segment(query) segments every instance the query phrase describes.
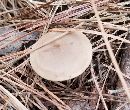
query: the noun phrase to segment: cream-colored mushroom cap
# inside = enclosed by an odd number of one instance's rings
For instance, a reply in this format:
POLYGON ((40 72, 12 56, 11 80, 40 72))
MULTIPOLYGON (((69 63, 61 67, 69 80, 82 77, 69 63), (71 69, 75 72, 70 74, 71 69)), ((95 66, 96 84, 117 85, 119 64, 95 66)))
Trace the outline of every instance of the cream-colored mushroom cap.
MULTIPOLYGON (((48 80, 57 81, 62 81, 74 78, 78 76, 83 73, 90 64, 91 63, 92 55, 92 46, 89 40, 83 33, 79 32, 70 32, 70 33, 66 35, 61 38, 54 41, 31 53, 30 56, 30 62, 32 67, 37 74, 44 78, 48 80)), ((48 33, 37 41, 32 48, 34 49, 40 46, 45 44, 48 40, 49 41, 62 34, 62 32, 50 32, 48 33)))

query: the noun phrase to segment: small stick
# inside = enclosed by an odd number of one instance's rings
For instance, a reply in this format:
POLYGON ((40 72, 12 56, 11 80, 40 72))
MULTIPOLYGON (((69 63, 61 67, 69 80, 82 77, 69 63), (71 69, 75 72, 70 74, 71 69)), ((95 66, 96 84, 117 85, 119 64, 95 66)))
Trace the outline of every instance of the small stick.
POLYGON ((12 106, 18 110, 28 110, 20 101, 7 90, 2 86, 0 84, 0 92, 2 96, 7 97, 4 99, 8 99, 5 101, 7 101, 12 105, 14 105, 12 106))

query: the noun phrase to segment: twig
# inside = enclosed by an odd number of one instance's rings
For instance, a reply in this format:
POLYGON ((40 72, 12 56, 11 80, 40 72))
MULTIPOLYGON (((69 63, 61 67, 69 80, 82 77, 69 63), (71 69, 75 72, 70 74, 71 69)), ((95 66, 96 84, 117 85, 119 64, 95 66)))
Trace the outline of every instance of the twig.
POLYGON ((28 110, 21 102, 8 91, 2 86, 0 84, 0 90, 2 95, 6 98, 7 98, 6 102, 7 101, 12 105, 18 110, 28 110))

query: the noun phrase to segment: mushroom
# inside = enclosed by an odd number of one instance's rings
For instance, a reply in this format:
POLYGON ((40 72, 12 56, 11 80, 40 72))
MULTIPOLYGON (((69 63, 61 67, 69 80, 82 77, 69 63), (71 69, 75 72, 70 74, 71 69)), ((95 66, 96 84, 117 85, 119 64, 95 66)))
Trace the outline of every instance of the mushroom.
MULTIPOLYGON (((32 67, 37 74, 44 78, 48 80, 55 81, 62 81, 71 79, 76 77, 82 74, 90 64, 91 63, 92 55, 92 45, 87 37, 81 32, 71 32, 69 33, 63 37, 52 42, 35 51, 30 54, 30 62, 32 67)), ((64 32, 48 32, 45 36, 41 37, 33 46, 32 49, 34 49, 40 46, 45 44, 45 42, 56 37, 63 33, 64 32)))

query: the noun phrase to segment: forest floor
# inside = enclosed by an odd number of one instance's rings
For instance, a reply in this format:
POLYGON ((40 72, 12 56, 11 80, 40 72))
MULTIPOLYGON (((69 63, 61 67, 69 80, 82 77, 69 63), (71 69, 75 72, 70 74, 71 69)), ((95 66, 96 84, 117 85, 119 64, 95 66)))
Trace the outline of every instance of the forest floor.
POLYGON ((129 46, 130 40, 130 0, 35 0, 37 1, 29 0, 1 0, 0 3, 0 109, 3 110, 72 110, 130 110, 130 104, 129 106, 130 98, 130 50, 129 46), (83 33, 90 41, 92 45, 92 52, 93 52, 91 64, 89 66, 81 75, 75 78, 69 80, 63 81, 51 81, 43 78, 38 75, 34 70, 31 65, 30 60, 30 54, 33 52, 32 47, 38 40, 49 32, 69 32, 73 32, 78 31, 83 33))

